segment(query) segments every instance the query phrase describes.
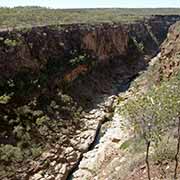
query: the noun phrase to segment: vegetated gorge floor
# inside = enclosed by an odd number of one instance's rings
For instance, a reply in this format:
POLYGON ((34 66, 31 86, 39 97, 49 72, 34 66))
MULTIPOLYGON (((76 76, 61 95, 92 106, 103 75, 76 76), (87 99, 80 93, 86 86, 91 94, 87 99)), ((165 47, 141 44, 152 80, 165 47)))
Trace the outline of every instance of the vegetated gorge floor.
MULTIPOLYGON (((93 104, 93 109, 91 106, 91 109, 81 116, 84 127, 80 130, 76 130, 76 135, 73 135, 71 140, 72 147, 65 147, 63 154, 60 146, 57 142, 55 148, 43 153, 42 159, 33 162, 30 172, 34 175, 25 175, 24 179, 37 180, 46 180, 54 179, 59 180, 63 179, 72 180, 138 180, 142 179, 143 180, 147 179, 147 173, 146 166, 144 162, 144 156, 137 159, 138 162, 134 164, 128 163, 132 160, 131 157, 127 156, 125 152, 120 149, 121 144, 131 136, 131 130, 125 132, 120 123, 127 121, 115 111, 119 108, 117 107, 119 96, 127 100, 132 94, 131 84, 134 80, 138 79, 138 75, 143 73, 137 73, 130 71, 128 65, 117 64, 115 63, 107 74, 103 75, 99 71, 98 77, 102 82, 98 95, 94 97, 93 104), (50 166, 48 169, 40 163, 48 159, 50 160, 50 166), (79 162, 77 162, 76 152, 78 157, 79 162), (64 162, 61 160, 65 158, 64 162), (73 149, 75 146, 77 149, 73 149), (75 158, 73 159, 74 154, 75 158)), ((152 179, 156 180, 165 179, 167 170, 173 174, 173 163, 167 163, 159 165, 153 165, 151 169, 152 173, 152 179)), ((64 141, 68 137, 70 132, 74 129, 67 122, 68 129, 62 129, 64 141)), ((150 57, 144 57, 149 61, 150 57)), ((22 175, 20 172, 22 180, 22 175)))
MULTIPOLYGON (((121 130, 121 121, 125 121, 116 113, 114 115, 114 109, 116 102, 118 99, 118 94, 127 91, 132 81, 138 74, 138 70, 131 70, 129 64, 122 63, 122 62, 118 60, 112 63, 104 74, 100 71, 104 71, 104 67, 94 74, 95 78, 92 75, 86 79, 86 83, 91 85, 90 81, 98 81, 91 83, 98 87, 94 87, 99 91, 94 96, 91 107, 85 113, 81 114, 81 119, 79 123, 83 125, 78 129, 76 129, 71 121, 64 122, 63 126, 55 132, 60 139, 53 144, 48 151, 44 152, 40 157, 35 160, 31 161, 30 165, 25 165, 19 168, 18 173, 15 179, 19 179, 42 180, 48 180, 52 179, 58 180, 65 179, 69 180, 101 179, 105 177, 109 179, 119 179, 119 177, 115 175, 115 172, 119 172, 118 166, 114 168, 111 164, 112 161, 119 160, 121 153, 119 147, 122 139, 126 140, 127 134, 121 130), (48 165, 44 162, 49 161, 48 165)), ((79 88, 84 92, 88 92, 89 87, 85 85, 79 88)), ((13 177, 8 179, 14 179, 13 177)), ((78 88, 76 91, 79 92, 78 88)), ((7 178, 2 179, 6 180, 7 178)))
MULTIPOLYGON (((111 116, 107 116, 106 120, 102 122, 96 134, 95 139, 92 145, 88 151, 84 153, 80 161, 70 174, 68 175, 67 180, 132 180, 144 180, 148 179, 147 174, 147 170, 145 162, 145 153, 136 154, 132 155, 120 148, 122 144, 132 136, 131 128, 128 130, 123 128, 122 124, 127 121, 119 114, 118 110, 121 105, 130 98, 132 98, 134 92, 132 84, 137 81, 142 82, 142 86, 139 87, 140 91, 146 91, 146 86, 141 79, 145 76, 145 75, 148 70, 143 71, 138 73, 140 76, 137 75, 132 77, 127 75, 127 79, 123 78, 123 82, 121 78, 117 81, 113 81, 113 87, 115 87, 110 90, 114 90, 101 95, 103 98, 102 102, 98 106, 104 108, 100 108, 111 116), (124 100, 120 103, 118 101, 119 97, 124 100)), ((151 180, 171 180, 173 176, 174 170, 174 162, 169 161, 165 161, 162 163, 151 162, 151 180)), ((158 55, 153 58, 148 57, 150 61, 148 62, 151 69, 151 65, 158 61, 158 55)), ((121 77, 116 74, 120 69, 116 68, 114 72, 116 77, 121 77)), ((180 170, 180 168, 178 168, 178 173, 180 170)), ((92 111, 96 111, 95 109, 92 111)))
MULTIPOLYGON (((58 180, 63 179, 71 180, 74 179, 82 180, 95 178, 96 175, 101 172, 103 167, 107 163, 109 163, 110 158, 114 157, 119 156, 119 150, 120 142, 122 138, 126 139, 126 134, 121 131, 121 124, 122 118, 115 114, 114 116, 114 110, 116 102, 118 99, 118 94, 127 91, 133 79, 138 75, 138 71, 130 70, 129 65, 117 60, 108 67, 106 73, 102 73, 104 67, 100 68, 95 74, 87 78, 85 83, 76 90, 79 93, 84 92, 88 94, 92 91, 88 92, 90 88, 87 84, 90 84, 90 86, 95 83, 95 87, 98 91, 98 93, 94 95, 91 105, 84 115, 83 113, 81 119, 84 127, 76 131, 75 136, 74 133, 70 141, 71 147, 65 146, 64 152, 58 152, 58 143, 55 148, 56 149, 51 149, 50 152, 44 153, 47 159, 52 158, 50 165, 51 167, 47 169, 45 167, 40 169, 33 175, 27 178, 33 180, 54 179, 58 180), (60 161, 55 159, 60 157, 65 158, 64 163, 61 158, 60 161), (78 156, 73 157, 76 152, 78 156), (92 81, 97 81, 97 83, 92 81)), ((62 132, 66 131, 67 136, 63 138, 68 138, 70 131, 72 131, 72 127, 69 126, 68 130, 61 129, 62 132)), ((38 160, 35 164, 40 162, 38 160)))
MULTIPOLYGON (((132 94, 130 88, 132 82, 137 78, 139 73, 133 75, 128 73, 128 67, 117 66, 112 70, 114 79, 108 82, 113 84, 106 92, 99 95, 99 98, 103 97, 102 102, 96 105, 105 112, 106 116, 105 120, 101 124, 100 128, 98 130, 93 143, 91 147, 88 151, 84 153, 80 161, 67 178, 67 180, 80 180, 84 179, 89 180, 116 180, 125 179, 129 180, 132 179, 137 180, 142 177, 143 179, 147 179, 146 169, 143 164, 143 171, 137 169, 133 174, 129 176, 130 171, 123 168, 128 168, 130 167, 126 167, 126 161, 130 161, 129 157, 126 158, 123 151, 120 150, 120 147, 123 142, 129 138, 129 134, 132 130, 126 131, 122 128, 122 122, 126 121, 117 111, 119 104, 118 100, 120 96, 121 97, 127 100, 132 94), (126 70, 123 73, 122 69, 126 70), (123 167, 123 163, 125 166, 123 167)), ((145 56, 147 60, 151 58, 145 56)))

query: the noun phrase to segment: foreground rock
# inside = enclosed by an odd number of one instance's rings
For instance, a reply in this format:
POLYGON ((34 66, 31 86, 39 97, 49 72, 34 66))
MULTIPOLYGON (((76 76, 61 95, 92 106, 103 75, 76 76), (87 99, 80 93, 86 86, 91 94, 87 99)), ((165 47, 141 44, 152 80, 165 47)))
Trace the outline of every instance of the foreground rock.
POLYGON ((80 180, 84 179, 88 180, 93 179, 103 179, 102 174, 104 173, 109 173, 107 172, 100 172, 103 170, 103 166, 108 162, 109 158, 111 158, 118 155, 120 145, 128 136, 122 129, 121 125, 123 120, 121 116, 116 112, 113 117, 110 125, 106 131, 104 135, 100 140, 99 144, 97 144, 93 150, 88 152, 83 155, 83 158, 80 163, 78 167, 78 169, 73 175, 73 180, 80 180))
POLYGON ((74 126, 66 126, 69 128, 65 129, 61 129, 62 134, 57 135, 61 137, 61 139, 58 144, 58 142, 57 141, 55 147, 49 151, 43 153, 40 160, 32 162, 34 167, 35 168, 30 171, 33 172, 37 172, 35 173, 28 178, 31 180, 48 180, 52 179, 59 180, 65 180, 72 170, 72 169, 76 167, 83 154, 87 152, 89 148, 94 141, 98 132, 100 131, 98 131, 105 119, 107 115, 107 112, 103 111, 109 107, 110 106, 107 105, 112 104, 114 97, 112 96, 104 102, 98 105, 100 107, 99 108, 91 110, 90 112, 85 114, 83 119, 81 119, 83 126, 81 129, 75 131, 74 134, 71 134, 73 127, 74 126), (40 163, 45 162, 49 161, 50 165, 48 169, 46 166, 42 165, 41 167, 40 163), (38 167, 36 166, 39 166, 38 169, 34 169, 38 167))

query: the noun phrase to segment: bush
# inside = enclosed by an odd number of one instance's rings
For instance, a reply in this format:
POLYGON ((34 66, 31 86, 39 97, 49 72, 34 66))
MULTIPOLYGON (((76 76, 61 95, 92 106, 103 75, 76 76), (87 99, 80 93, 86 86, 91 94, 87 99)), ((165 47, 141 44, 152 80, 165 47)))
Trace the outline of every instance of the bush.
POLYGON ((23 156, 21 151, 20 148, 12 146, 13 145, 1 145, 0 148, 0 159, 1 161, 10 162, 18 162, 23 160, 23 156))
POLYGON ((164 161, 169 160, 173 161, 175 157, 176 152, 177 140, 172 137, 170 137, 166 135, 162 139, 155 148, 152 157, 154 161, 160 163, 164 161))
POLYGON ((11 98, 11 96, 4 94, 6 95, 0 96, 0 104, 7 104, 11 98))
POLYGON ((17 40, 6 39, 4 42, 4 44, 10 47, 14 47, 20 44, 19 43, 17 40))
POLYGON ((142 136, 145 132, 148 139, 149 138, 152 140, 159 140, 159 135, 163 134, 167 129, 169 129, 175 125, 176 125, 176 118, 179 116, 180 112, 179 106, 180 102, 180 81, 177 76, 173 77, 170 81, 161 83, 159 86, 155 86, 150 89, 146 94, 142 95, 140 95, 126 102, 125 105, 120 108, 120 112, 128 118, 128 123, 124 124, 124 126, 133 129, 136 134, 142 136))

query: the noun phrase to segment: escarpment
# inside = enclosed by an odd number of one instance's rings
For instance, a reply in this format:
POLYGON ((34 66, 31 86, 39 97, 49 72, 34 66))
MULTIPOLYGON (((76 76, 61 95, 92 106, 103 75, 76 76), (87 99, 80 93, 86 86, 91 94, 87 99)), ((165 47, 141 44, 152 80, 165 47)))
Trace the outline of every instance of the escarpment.
POLYGON ((168 33, 167 38, 163 43, 161 46, 161 49, 159 57, 159 66, 160 78, 169 78, 173 75, 177 75, 180 65, 180 53, 179 55, 180 48, 179 44, 180 40, 179 33, 180 24, 178 21, 177 23, 171 26, 168 33))
POLYGON ((133 38, 137 44, 142 45, 143 50, 147 53, 151 50, 157 50, 165 38, 169 27, 179 19, 179 16, 154 16, 154 17, 135 23, 126 25, 120 24, 99 24, 95 25, 85 24, 78 24, 55 26, 35 27, 31 29, 13 30, 8 31, 4 30, 0 32, 0 37, 1 48, 0 46, 1 60, 0 65, 1 75, 9 77, 13 76, 22 69, 28 69, 33 73, 37 73, 51 63, 63 66, 68 65, 69 61, 75 57, 82 55, 87 56, 93 60, 106 61, 114 58, 123 56, 127 58, 129 46, 128 41, 133 38))
MULTIPOLYGON (((46 68, 50 64, 55 64, 62 67, 64 71, 67 71, 68 67, 71 66, 78 64, 78 60, 74 62, 69 61, 81 55, 87 56, 93 60, 94 59, 102 60, 103 61, 111 57, 116 56, 126 55, 127 51, 128 41, 128 34, 123 25, 112 26, 107 24, 108 25, 98 25, 94 26, 88 25, 78 25, 74 24, 74 25, 61 26, 57 27, 33 27, 35 28, 19 31, 9 31, 1 32, 1 75, 9 77, 13 76, 17 73, 23 69, 26 69, 33 73, 38 73, 42 70, 46 68)), ((81 63, 88 64, 88 62, 79 62, 81 63)))
POLYGON ((159 51, 159 46, 165 38, 170 25, 180 19, 180 16, 154 16, 148 19, 130 24, 110 24, 106 23, 100 24, 76 24, 56 26, 50 26, 34 27, 30 29, 12 30, 4 30, 0 31, 0 127, 0 167, 0 179, 23 179, 39 180, 48 179, 65 180, 81 158, 84 152, 87 152, 94 141, 98 130, 112 110, 113 97, 119 92, 127 89, 131 80, 137 75, 140 70, 145 69, 151 56, 159 51), (12 156, 7 156, 6 151, 10 151, 12 156))

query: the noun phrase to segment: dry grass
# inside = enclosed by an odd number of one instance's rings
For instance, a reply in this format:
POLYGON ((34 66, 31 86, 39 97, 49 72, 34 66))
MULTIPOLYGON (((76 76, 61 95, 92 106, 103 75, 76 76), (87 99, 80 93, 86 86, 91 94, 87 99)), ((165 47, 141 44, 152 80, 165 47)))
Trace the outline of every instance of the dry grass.
POLYGON ((56 9, 50 9, 38 7, 17 7, 15 8, 0 8, 0 28, 15 27, 28 27, 40 25, 53 25, 60 24, 83 23, 93 23, 106 22, 110 23, 117 22, 133 22, 144 18, 153 15, 180 15, 180 9, 170 9, 172 8, 164 9, 119 9, 121 8, 115 9, 73 9, 75 10, 69 9, 64 10, 56 9))

